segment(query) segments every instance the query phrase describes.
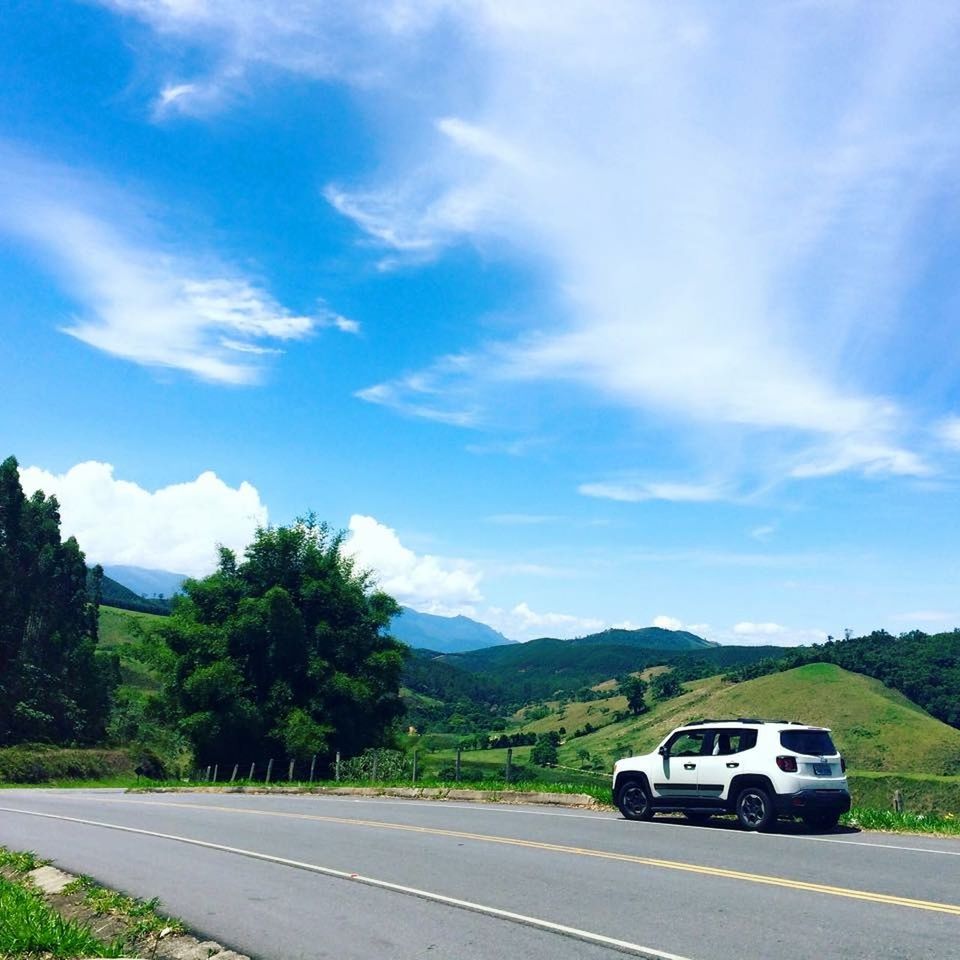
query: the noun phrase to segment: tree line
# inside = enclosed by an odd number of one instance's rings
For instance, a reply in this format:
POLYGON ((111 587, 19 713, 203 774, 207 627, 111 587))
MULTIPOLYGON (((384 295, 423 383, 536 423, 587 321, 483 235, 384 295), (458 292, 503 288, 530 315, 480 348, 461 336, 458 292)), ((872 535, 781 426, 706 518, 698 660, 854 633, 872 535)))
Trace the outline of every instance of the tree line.
POLYGON ((0 745, 23 743, 89 744, 102 741, 109 731, 124 738, 160 740, 163 733, 190 745, 197 764, 253 757, 327 758, 337 749, 350 756, 389 740, 404 709, 399 693, 400 676, 407 648, 388 634, 389 623, 400 607, 341 551, 343 536, 309 516, 288 527, 260 529, 242 557, 221 547, 216 571, 206 578, 187 581, 168 618, 141 635, 134 654, 154 668, 163 683, 159 696, 118 695, 119 671, 117 656, 96 651, 102 569, 95 567, 90 575, 76 539, 61 540, 59 506, 54 497, 24 495, 15 457, 0 464, 0 745))

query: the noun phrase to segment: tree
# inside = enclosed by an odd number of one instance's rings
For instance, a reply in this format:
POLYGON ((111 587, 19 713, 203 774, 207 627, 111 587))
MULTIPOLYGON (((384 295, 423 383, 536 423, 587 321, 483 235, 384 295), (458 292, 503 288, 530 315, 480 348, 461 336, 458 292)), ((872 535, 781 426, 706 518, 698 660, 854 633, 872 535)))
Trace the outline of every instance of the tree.
POLYGON ((356 571, 353 561, 341 552, 343 537, 309 517, 290 527, 259 529, 242 562, 231 551, 221 547, 218 570, 205 579, 188 581, 170 619, 153 634, 154 657, 168 658, 163 696, 170 720, 193 743, 199 763, 226 762, 275 756, 304 759, 316 753, 326 758, 336 749, 349 757, 386 742, 403 709, 399 694, 399 680, 406 648, 384 632, 400 608, 394 599, 374 588, 369 573, 356 571))
POLYGON ((539 766, 555 766, 558 761, 557 743, 559 738, 555 731, 537 735, 536 742, 531 751, 530 757, 531 762, 539 766))
POLYGON ((672 670, 668 672, 662 673, 653 678, 650 686, 653 694, 658 701, 666 700, 678 696, 682 693, 682 687, 680 679, 672 670))
POLYGON ((635 715, 640 715, 647 712, 649 708, 644 699, 647 691, 647 683, 638 677, 630 676, 620 683, 620 691, 627 699, 628 709, 635 715))
POLYGON ((110 689, 118 681, 116 658, 96 656, 98 604, 102 570, 95 567, 91 577, 92 601, 88 596, 88 575, 84 555, 73 537, 61 542, 59 506, 55 498, 38 491, 28 499, 22 491, 16 458, 10 457, 0 464, 0 745, 30 741, 61 742, 94 742, 102 737, 109 708, 110 689))

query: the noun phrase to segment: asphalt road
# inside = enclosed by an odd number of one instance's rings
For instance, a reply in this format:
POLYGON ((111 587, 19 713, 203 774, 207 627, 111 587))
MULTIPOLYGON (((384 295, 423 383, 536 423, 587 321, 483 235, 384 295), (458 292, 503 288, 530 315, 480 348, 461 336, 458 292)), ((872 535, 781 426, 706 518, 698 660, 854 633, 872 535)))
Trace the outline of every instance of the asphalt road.
POLYGON ((724 823, 705 827, 668 819, 633 824, 611 814, 526 807, 376 799, 205 794, 127 795, 117 791, 7 790, 0 792, 0 845, 36 851, 70 872, 89 874, 102 883, 142 897, 159 896, 163 908, 199 933, 263 960, 406 958, 572 960, 614 957, 617 952, 707 960, 806 960, 818 958, 919 960, 960 957, 960 841, 853 833, 813 836, 796 829, 769 835, 748 834, 724 823))

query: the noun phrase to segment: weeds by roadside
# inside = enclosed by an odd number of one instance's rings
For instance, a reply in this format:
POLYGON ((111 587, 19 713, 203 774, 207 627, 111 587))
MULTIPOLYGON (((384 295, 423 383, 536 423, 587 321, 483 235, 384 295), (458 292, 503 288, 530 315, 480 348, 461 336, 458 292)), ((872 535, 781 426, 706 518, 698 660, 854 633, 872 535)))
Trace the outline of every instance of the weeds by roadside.
POLYGON ((903 833, 924 833, 956 836, 960 836, 960 818, 951 813, 941 814, 898 812, 869 808, 855 807, 841 818, 841 824, 867 830, 903 833))
POLYGON ((96 938, 87 927, 63 918, 48 906, 39 892, 24 883, 17 883, 0 875, 0 958, 42 958, 46 960, 57 958, 103 957, 119 957, 123 955, 122 943, 105 944, 96 938))

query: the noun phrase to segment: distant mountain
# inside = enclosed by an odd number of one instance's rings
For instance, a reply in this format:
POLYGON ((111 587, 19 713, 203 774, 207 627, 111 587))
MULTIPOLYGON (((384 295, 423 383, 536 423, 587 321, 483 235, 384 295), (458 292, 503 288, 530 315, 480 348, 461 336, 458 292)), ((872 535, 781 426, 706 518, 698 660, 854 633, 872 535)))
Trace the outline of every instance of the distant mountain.
POLYGON ((670 630, 657 627, 647 627, 633 630, 613 628, 570 641, 574 646, 607 645, 637 647, 650 650, 686 650, 709 649, 720 645, 684 630, 670 630))
MULTIPOLYGON (((171 607, 170 599, 161 600, 145 598, 105 574, 101 586, 101 600, 102 604, 129 610, 161 614, 169 614, 171 607)), ((90 578, 88 573, 88 591, 91 587, 90 578)))
POLYGON ((140 596, 145 595, 152 598, 158 595, 170 597, 180 591, 183 583, 187 578, 185 575, 163 570, 151 569, 128 565, 107 565, 103 567, 105 575, 140 596))
POLYGON ((464 616, 446 617, 419 612, 403 606, 401 613, 391 622, 390 631, 393 636, 412 647, 424 648, 441 653, 456 653, 515 643, 493 628, 464 616))

